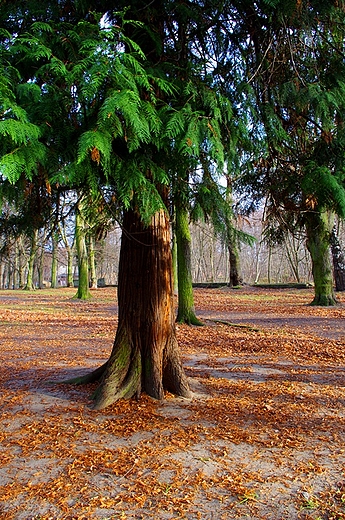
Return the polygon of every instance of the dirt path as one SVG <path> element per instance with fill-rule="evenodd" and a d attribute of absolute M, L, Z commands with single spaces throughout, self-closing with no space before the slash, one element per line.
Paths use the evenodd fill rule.
<path fill-rule="evenodd" d="M 198 315 L 204 320 L 209 321 L 217 321 L 222 320 L 237 324 L 247 325 L 264 329 L 276 329 L 285 330 L 298 329 L 303 332 L 311 334 L 321 338 L 342 340 L 345 336 L 345 319 L 312 316 L 302 317 L 299 315 L 292 315 L 277 316 L 273 317 L 272 314 L 258 313 L 254 315 L 249 313 L 235 312 L 223 312 L 211 313 L 208 311 L 200 311 Z"/>
<path fill-rule="evenodd" d="M 89 409 L 91 388 L 80 388 L 48 383 L 92 369 L 106 359 L 113 339 L 116 323 L 112 304 L 114 291 L 98 292 L 91 303 L 74 302 L 68 292 L 24 294 L 15 300 L 7 297 L 8 293 L 0 293 L 0 390 L 1 394 L 0 441 L 0 520 L 135 519 L 206 519 L 339 520 L 345 518 L 345 378 L 344 306 L 323 310 L 306 306 L 310 292 L 271 293 L 257 290 L 240 292 L 201 290 L 196 292 L 197 313 L 207 320 L 203 328 L 178 327 L 178 336 L 194 395 L 193 400 L 181 400 L 169 395 L 162 404 L 145 397 L 137 401 L 121 402 L 100 413 Z M 255 327 L 230 327 L 213 319 Z"/>

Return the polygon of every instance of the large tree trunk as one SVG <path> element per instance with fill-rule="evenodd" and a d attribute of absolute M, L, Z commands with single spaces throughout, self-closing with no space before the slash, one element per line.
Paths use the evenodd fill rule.
<path fill-rule="evenodd" d="M 336 291 L 345 291 L 345 255 L 338 238 L 335 226 L 333 226 L 331 237 L 331 250 L 332 254 L 333 266 L 335 285 Z"/>
<path fill-rule="evenodd" d="M 312 271 L 314 283 L 314 299 L 311 303 L 311 305 L 331 306 L 337 303 L 334 295 L 332 270 L 330 256 L 330 235 L 331 231 L 330 220 L 325 212 L 321 213 L 316 210 L 307 215 L 306 225 L 307 237 L 307 247 L 311 256 L 312 264 Z"/>
<path fill-rule="evenodd" d="M 107 363 L 89 375 L 74 382 L 81 383 L 101 378 L 100 385 L 94 395 L 96 409 L 104 408 L 121 398 L 129 398 L 144 391 L 153 398 L 163 399 L 165 389 L 179 396 L 190 397 L 189 386 L 180 359 L 175 331 L 172 283 L 172 264 L 170 242 L 170 227 L 167 213 L 163 210 L 156 213 L 149 226 L 144 226 L 137 211 L 129 210 L 124 213 L 123 230 L 120 255 L 118 297 L 119 311 L 118 327 L 112 352 Z"/>
<path fill-rule="evenodd" d="M 184 208 L 180 208 L 177 204 L 176 209 L 176 226 L 175 230 L 177 249 L 177 267 L 178 289 L 178 307 L 177 322 L 182 323 L 186 323 L 190 325 L 203 325 L 203 323 L 196 317 L 194 305 L 194 298 L 192 282 L 191 255 L 191 237 L 189 227 L 188 211 Z"/>

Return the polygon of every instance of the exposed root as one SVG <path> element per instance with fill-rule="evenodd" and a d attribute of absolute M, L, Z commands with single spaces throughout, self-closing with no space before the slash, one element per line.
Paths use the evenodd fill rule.
<path fill-rule="evenodd" d="M 203 326 L 205 325 L 202 321 L 198 319 L 194 312 L 190 312 L 186 313 L 183 314 L 179 313 L 176 319 L 176 323 L 181 323 L 189 325 L 199 326 Z"/>
<path fill-rule="evenodd" d="M 250 325 L 243 324 L 237 323 L 233 323 L 225 320 L 219 319 L 210 319 L 210 321 L 212 321 L 215 323 L 219 323 L 232 327 L 239 328 L 243 328 L 252 331 L 259 332 L 262 330 L 261 329 L 254 327 Z"/>
<path fill-rule="evenodd" d="M 138 351 L 129 364 L 126 372 L 121 374 L 117 371 L 107 370 L 105 373 L 100 385 L 93 394 L 92 398 L 94 401 L 92 408 L 96 410 L 100 410 L 114 403 L 120 399 L 128 399 L 136 395 L 136 396 L 140 395 L 141 387 L 141 356 L 139 351 Z"/>
<path fill-rule="evenodd" d="M 339 305 L 338 304 L 338 302 L 334 296 L 321 295 L 317 295 L 310 304 L 312 306 L 325 306 L 323 307 Z"/>
<path fill-rule="evenodd" d="M 107 367 L 108 363 L 108 361 L 93 371 L 82 376 L 80 376 L 73 378 L 57 382 L 60 384 L 69 384 L 82 385 L 91 383 L 99 381 L 102 377 Z"/>
<path fill-rule="evenodd" d="M 192 394 L 189 385 L 187 377 L 182 366 L 177 346 L 176 338 L 173 338 L 165 353 L 165 356 L 163 364 L 163 385 L 164 389 L 169 391 L 178 396 L 187 398 L 191 398 Z"/>

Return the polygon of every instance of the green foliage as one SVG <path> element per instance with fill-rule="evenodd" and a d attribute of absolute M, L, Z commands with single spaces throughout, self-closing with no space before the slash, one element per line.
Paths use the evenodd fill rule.
<path fill-rule="evenodd" d="M 306 172 L 302 182 L 302 190 L 314 198 L 319 208 L 326 208 L 332 210 L 338 214 L 341 218 L 345 218 L 345 198 L 344 171 L 339 179 L 325 166 L 320 166 L 313 161 L 309 161 L 306 166 Z"/>
<path fill-rule="evenodd" d="M 7 179 L 12 183 L 17 182 L 24 173 L 30 180 L 37 171 L 37 164 L 40 162 L 44 162 L 46 157 L 46 151 L 44 146 L 40 143 L 29 143 L 14 149 L 9 153 L 3 155 L 0 160 L 0 171 L 3 178 Z"/>
<path fill-rule="evenodd" d="M 38 127 L 31 123 L 23 121 L 23 116 L 24 112 L 21 108 L 16 109 L 15 107 L 11 111 L 13 115 L 18 117 L 19 113 L 22 117 L 21 116 L 21 120 L 15 119 L 4 119 L 0 121 L 0 135 L 4 137 L 9 137 L 12 141 L 18 145 L 22 145 L 31 140 L 37 140 L 40 134 Z M 8 112 L 5 116 L 8 117 Z"/>
<path fill-rule="evenodd" d="M 305 199 L 313 195 L 320 207 L 329 207 L 344 214 L 342 157 L 345 140 L 343 125 L 345 91 L 342 60 L 343 16 L 337 6 L 323 7 L 316 3 L 307 8 L 292 1 L 261 0 L 249 16 L 246 4 L 222 2 L 208 6 L 163 2 L 159 16 L 151 5 L 137 13 L 135 7 L 108 13 L 108 24 L 99 23 L 104 13 L 93 12 L 94 4 L 72 3 L 71 10 L 62 17 L 58 2 L 37 7 L 35 2 L 28 4 L 29 20 L 18 2 L 14 2 L 11 19 L 1 31 L 0 78 L 0 172 L 14 183 L 24 174 L 32 179 L 39 166 L 44 169 L 49 180 L 70 187 L 100 189 L 106 184 L 111 185 L 119 205 L 140 207 L 145 221 L 162 205 L 160 185 L 171 186 L 175 197 L 192 210 L 192 217 L 211 215 L 221 228 L 221 211 L 225 216 L 224 195 L 216 182 L 226 163 L 242 182 L 242 189 L 259 197 L 270 193 L 269 200 L 285 210 L 288 205 L 305 212 Z M 158 28 L 151 20 L 162 21 Z M 318 17 L 321 12 L 324 17 L 322 24 Z"/>
<path fill-rule="evenodd" d="M 309 213 L 330 210 L 344 216 L 344 193 L 345 179 L 343 164 L 344 146 L 344 88 L 343 84 L 344 66 L 343 62 L 345 19 L 343 10 L 332 2 L 327 3 L 317 2 L 308 5 L 301 2 L 297 8 L 296 3 L 265 0 L 268 10 L 274 14 L 274 21 L 253 34 L 255 45 L 245 50 L 252 94 L 248 89 L 243 91 L 249 101 L 251 95 L 255 96 L 254 106 L 256 110 L 255 122 L 258 126 L 254 135 L 259 153 L 246 153 L 239 184 L 241 191 L 257 200 L 266 200 L 265 214 L 267 227 L 267 239 L 272 242 L 281 241 L 288 230 L 295 232 L 299 228 L 304 227 Z M 261 17 L 256 12 L 257 22 Z"/>

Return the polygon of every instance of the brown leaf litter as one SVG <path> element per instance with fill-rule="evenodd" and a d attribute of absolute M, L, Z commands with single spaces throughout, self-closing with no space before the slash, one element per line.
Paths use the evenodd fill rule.
<path fill-rule="evenodd" d="M 66 289 L 37 291 L 33 293 L 0 291 L 0 386 L 1 390 L 0 447 L 0 518 L 4 520 L 169 519 L 213 519 L 336 520 L 345 519 L 345 297 L 339 295 L 340 305 L 333 308 L 310 307 L 311 290 L 217 289 L 197 289 L 195 293 L 197 313 L 207 324 L 203 327 L 176 326 L 184 362 L 194 393 L 193 400 L 180 399 L 168 394 L 162 404 L 144 396 L 139 400 L 122 401 L 100 412 L 89 408 L 92 387 L 77 387 L 49 383 L 86 372 L 100 365 L 109 355 L 116 328 L 116 289 L 94 290 L 92 300 L 86 303 L 73 300 L 74 291 Z"/>

